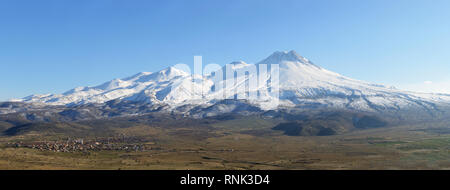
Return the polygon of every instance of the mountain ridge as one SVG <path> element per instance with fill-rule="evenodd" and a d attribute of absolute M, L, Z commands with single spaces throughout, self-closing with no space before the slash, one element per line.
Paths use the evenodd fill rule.
<path fill-rule="evenodd" d="M 265 110 L 274 110 L 282 108 L 299 108 L 304 109 L 327 108 L 333 108 L 357 111 L 378 112 L 397 112 L 406 109 L 422 110 L 428 113 L 440 111 L 440 105 L 450 105 L 450 95 L 444 94 L 434 94 L 410 92 L 388 87 L 384 85 L 370 83 L 350 78 L 318 66 L 294 51 L 278 51 L 254 65 L 258 66 L 264 64 L 270 65 L 279 64 L 279 97 L 270 96 L 270 88 L 265 85 L 259 85 L 254 88 L 245 89 L 249 79 L 244 77 L 237 78 L 233 86 L 224 89 L 216 90 L 215 85 L 210 76 L 191 75 L 172 66 L 157 72 L 141 72 L 129 77 L 112 80 L 97 86 L 89 87 L 78 87 L 61 94 L 33 95 L 14 101 L 25 103 L 34 103 L 55 106 L 69 106 L 93 104 L 104 104 L 110 101 L 116 101 L 139 102 L 157 105 L 168 105 L 168 111 L 176 110 L 181 107 L 206 107 L 211 106 L 223 99 L 234 99 L 238 97 L 244 97 L 251 92 L 267 95 L 267 99 L 260 101 L 246 101 L 250 104 Z M 242 61 L 231 62 L 231 71 L 237 72 L 244 70 L 253 65 Z M 263 82 L 270 83 L 272 77 L 269 73 L 266 78 L 262 78 Z M 223 80 L 218 83 L 226 83 L 229 81 Z M 274 100 L 279 98 L 275 105 Z M 224 97 L 224 93 L 230 96 Z M 222 69 L 224 73 L 225 65 Z"/>

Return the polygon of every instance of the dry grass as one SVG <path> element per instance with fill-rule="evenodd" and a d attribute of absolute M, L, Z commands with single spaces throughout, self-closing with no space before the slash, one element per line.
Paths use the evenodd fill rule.
<path fill-rule="evenodd" d="M 214 125 L 213 128 L 175 127 L 168 128 L 143 125 L 115 129 L 117 133 L 133 136 L 143 136 L 148 137 L 150 145 L 158 149 L 142 152 L 104 151 L 84 153 L 70 153 L 46 152 L 23 148 L 0 148 L 0 169 L 153 169 L 270 169 L 415 169 L 450 169 L 450 154 L 448 149 L 450 136 L 434 134 L 415 130 L 418 126 L 403 126 L 365 130 L 358 130 L 341 135 L 318 137 L 299 137 L 285 136 L 279 131 L 269 130 L 273 123 L 262 121 L 255 122 L 250 119 L 246 121 L 232 122 L 228 121 Z M 25 136 L 1 138 L 2 143 L 37 137 Z M 255 130 L 263 132 L 256 134 Z"/>

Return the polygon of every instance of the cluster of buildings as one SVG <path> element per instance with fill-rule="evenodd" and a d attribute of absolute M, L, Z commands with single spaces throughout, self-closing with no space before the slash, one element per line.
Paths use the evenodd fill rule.
<path fill-rule="evenodd" d="M 26 142 L 13 143 L 13 146 L 18 148 L 21 147 L 35 149 L 43 151 L 64 152 L 75 152 L 98 151 L 106 150 L 127 151 L 143 151 L 152 150 L 151 143 L 136 142 L 136 139 L 122 138 L 106 138 L 91 140 L 85 140 L 81 138 L 75 139 L 68 138 L 67 140 L 53 141 Z"/>

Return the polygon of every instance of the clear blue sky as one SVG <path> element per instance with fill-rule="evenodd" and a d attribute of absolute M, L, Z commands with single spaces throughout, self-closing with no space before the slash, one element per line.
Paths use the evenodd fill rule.
<path fill-rule="evenodd" d="M 194 55 L 202 55 L 205 63 L 225 64 L 238 59 L 254 64 L 277 50 L 294 50 L 321 66 L 353 78 L 405 88 L 425 89 L 425 85 L 434 85 L 438 90 L 444 85 L 450 93 L 450 1 L 446 0 L 277 0 L 270 1 L 254 0 L 163 0 L 159 1 L 117 0 L 0 0 L 0 101 L 40 93 L 61 93 L 74 87 L 96 85 L 115 78 L 122 78 L 143 71 L 155 71 L 179 63 L 192 64 Z"/>

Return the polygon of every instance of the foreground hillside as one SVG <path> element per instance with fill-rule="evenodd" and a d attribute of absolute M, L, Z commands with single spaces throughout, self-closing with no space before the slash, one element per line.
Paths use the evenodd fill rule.
<path fill-rule="evenodd" d="M 345 132 L 321 135 L 303 132 L 294 134 L 275 129 L 283 124 L 296 127 L 314 128 L 319 121 L 304 121 L 303 126 L 300 120 L 292 121 L 272 119 L 263 119 L 259 117 L 239 117 L 230 115 L 226 117 L 197 120 L 165 117 L 131 118 L 116 119 L 111 121 L 97 121 L 29 124 L 21 127 L 3 126 L 3 132 L 0 138 L 0 169 L 173 169 L 450 169 L 450 137 L 449 122 L 433 122 L 402 125 L 374 126 L 373 128 L 353 127 Z M 347 124 L 343 115 L 340 121 L 332 121 L 333 125 L 340 122 L 339 127 L 345 128 Z M 323 120 L 320 126 L 326 126 Z"/>

